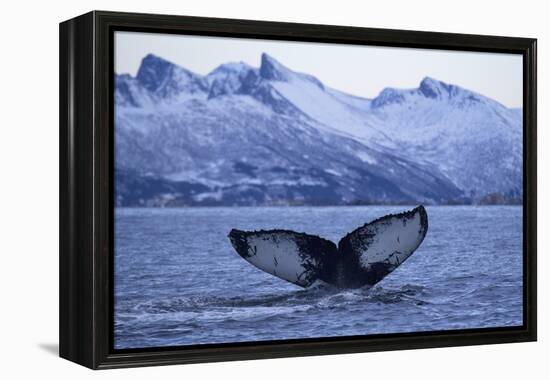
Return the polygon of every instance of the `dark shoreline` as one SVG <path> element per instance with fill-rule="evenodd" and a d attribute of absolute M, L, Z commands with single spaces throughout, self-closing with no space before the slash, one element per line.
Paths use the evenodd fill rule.
<path fill-rule="evenodd" d="M 396 207 L 400 206 L 407 207 L 415 207 L 423 203 L 400 204 L 376 204 L 354 205 L 350 204 L 344 205 L 204 205 L 182 206 L 141 206 L 137 205 L 125 206 L 115 206 L 114 209 L 192 209 L 215 208 L 299 208 L 314 207 L 318 208 L 327 207 L 381 207 L 385 206 L 390 207 Z M 523 207 L 523 204 L 422 204 L 426 207 Z"/>

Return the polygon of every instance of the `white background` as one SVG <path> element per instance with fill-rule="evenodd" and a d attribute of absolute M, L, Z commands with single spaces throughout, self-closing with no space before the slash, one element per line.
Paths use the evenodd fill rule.
<path fill-rule="evenodd" d="M 41 378 L 84 379 L 88 378 L 155 379 L 235 378 L 244 379 L 344 378 L 469 379 L 493 379 L 548 378 L 550 345 L 547 321 L 549 282 L 544 277 L 550 273 L 545 255 L 550 247 L 548 214 L 547 185 L 550 175 L 549 135 L 545 128 L 546 108 L 548 104 L 550 32 L 544 1 L 420 1 L 316 1 L 280 0 L 180 1 L 148 0 L 111 1 L 95 0 L 35 2 L 17 0 L 3 2 L 0 39 L 0 92 L 1 100 L 0 125 L 1 221 L 0 278 L 1 378 Z M 539 38 L 539 118 L 538 162 L 539 168 L 539 342 L 532 343 L 284 359 L 116 370 L 94 372 L 56 357 L 58 327 L 58 22 L 93 9 L 128 11 L 373 27 L 534 37 Z"/>

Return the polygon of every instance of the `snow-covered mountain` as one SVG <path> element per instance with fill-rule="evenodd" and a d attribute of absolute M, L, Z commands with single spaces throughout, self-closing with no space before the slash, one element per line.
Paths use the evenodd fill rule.
<path fill-rule="evenodd" d="M 260 68 L 255 68 L 241 62 L 223 64 L 204 77 L 153 55 L 145 56 L 135 77 L 125 74 L 115 77 L 116 185 L 117 205 L 245 205 L 268 204 L 345 204 L 379 202 L 438 203 L 477 200 L 494 192 L 509 198 L 521 198 L 522 179 L 522 144 L 521 111 L 509 109 L 490 99 L 470 91 L 426 77 L 415 90 L 385 89 L 374 99 L 361 98 L 329 88 L 313 76 L 292 71 L 270 56 L 263 53 Z"/>

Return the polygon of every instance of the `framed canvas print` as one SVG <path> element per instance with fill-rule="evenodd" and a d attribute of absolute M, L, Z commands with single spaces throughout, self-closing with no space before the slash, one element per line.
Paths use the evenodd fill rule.
<path fill-rule="evenodd" d="M 157 15 L 93 12 L 60 24 L 60 356 L 91 368 L 103 368 L 528 341 L 536 340 L 536 39 L 450 34 Z"/>

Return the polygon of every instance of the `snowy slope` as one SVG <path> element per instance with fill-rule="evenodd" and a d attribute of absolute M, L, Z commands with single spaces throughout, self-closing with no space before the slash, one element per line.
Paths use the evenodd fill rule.
<path fill-rule="evenodd" d="M 414 202 L 435 203 L 498 192 L 516 194 L 520 188 L 521 158 L 521 111 L 508 109 L 478 94 L 428 78 L 417 89 L 407 90 L 386 89 L 376 98 L 371 100 L 353 96 L 325 86 L 315 77 L 290 70 L 270 56 L 263 54 L 260 69 L 241 62 L 224 64 L 203 77 L 153 55 L 146 56 L 135 78 L 128 75 L 117 75 L 115 93 L 117 200 L 120 205 L 271 204 L 340 204 L 372 202 Z"/>
<path fill-rule="evenodd" d="M 465 191 L 467 195 L 478 196 L 493 192 L 521 194 L 522 182 L 522 130 L 521 111 L 509 109 L 490 99 L 474 92 L 430 78 L 424 78 L 418 89 L 406 90 L 385 89 L 372 103 L 372 114 L 376 120 L 372 122 L 384 126 L 391 132 L 392 140 L 400 146 L 405 156 L 434 163 L 459 187 Z"/>

